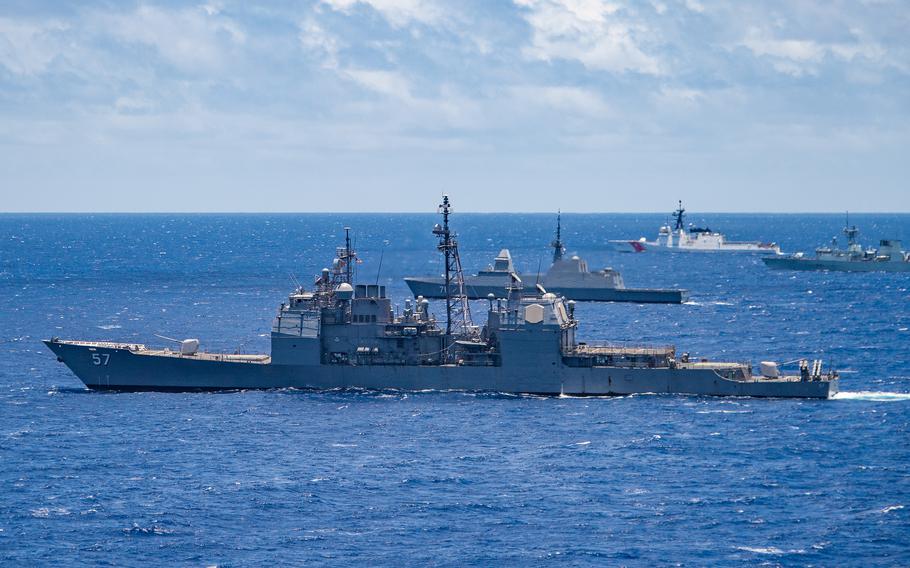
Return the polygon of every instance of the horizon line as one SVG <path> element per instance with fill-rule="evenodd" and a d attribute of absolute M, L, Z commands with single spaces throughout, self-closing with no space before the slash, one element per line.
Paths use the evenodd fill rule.
<path fill-rule="evenodd" d="M 311 211 L 274 211 L 270 210 L 254 211 L 95 211 L 22 211 L 0 211 L 0 215 L 308 215 L 312 214 L 329 215 L 372 215 L 437 214 L 432 211 Z M 804 215 L 885 214 L 903 215 L 910 214 L 910 210 L 904 211 L 876 211 L 870 210 L 828 211 L 717 211 L 687 210 L 687 213 L 706 214 L 755 215 Z M 555 212 L 568 214 L 587 215 L 609 214 L 620 215 L 665 214 L 665 211 L 573 211 L 569 210 L 545 211 L 484 211 L 466 210 L 453 212 L 460 214 L 495 215 L 499 214 L 510 215 L 548 215 Z"/>

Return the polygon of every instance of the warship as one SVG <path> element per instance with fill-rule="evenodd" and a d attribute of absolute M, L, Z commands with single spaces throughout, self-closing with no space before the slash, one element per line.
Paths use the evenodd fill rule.
<path fill-rule="evenodd" d="M 574 301 L 601 301 L 680 304 L 688 300 L 688 291 L 681 289 L 660 289 L 626 288 L 621 274 L 609 267 L 597 272 L 589 272 L 586 261 L 575 255 L 565 258 L 565 248 L 561 236 L 561 215 L 557 215 L 556 239 L 551 243 L 553 250 L 552 264 L 544 274 L 535 277 L 535 285 L 539 284 L 550 292 Z M 490 293 L 497 297 L 502 297 L 514 277 L 522 278 L 515 270 L 509 249 L 502 249 L 488 268 L 464 279 L 465 292 L 469 299 L 486 299 Z M 404 279 L 414 296 L 437 299 L 444 298 L 447 293 L 458 293 L 455 289 L 446 290 L 444 276 L 436 277 L 408 277 Z"/>
<path fill-rule="evenodd" d="M 182 339 L 175 348 L 154 348 L 140 344 L 103 341 L 45 340 L 47 347 L 90 389 L 126 391 L 190 391 L 276 388 L 487 391 L 549 395 L 626 395 L 636 393 L 662 393 L 770 397 L 829 398 L 838 390 L 837 372 L 823 372 L 821 361 L 800 360 L 798 375 L 782 375 L 776 362 L 762 362 L 756 375 L 749 363 L 708 361 L 680 354 L 671 346 L 644 346 L 578 340 L 574 302 L 539 289 L 526 295 L 518 277 L 504 298 L 488 297 L 486 325 L 474 326 L 459 267 L 456 235 L 449 228 L 450 202 L 445 195 L 440 206 L 443 221 L 432 229 L 445 262 L 447 284 L 456 283 L 459 293 L 446 295 L 444 327 L 430 311 L 427 298 L 407 299 L 402 310 L 395 310 L 384 286 L 355 284 L 353 270 L 356 253 L 351 247 L 349 232 L 332 265 L 317 276 L 312 291 L 297 287 L 279 308 L 271 331 L 271 354 L 225 354 L 202 351 L 198 339 Z"/>
<path fill-rule="evenodd" d="M 669 223 L 660 227 L 657 241 L 647 241 L 644 236 L 637 240 L 610 240 L 609 243 L 614 250 L 621 252 L 667 251 L 676 252 L 738 252 L 782 255 L 779 245 L 773 243 L 728 241 L 723 233 L 714 231 L 706 227 L 696 227 L 690 223 L 688 230 L 684 225 L 684 218 L 685 210 L 680 199 L 676 212 L 671 213 L 676 225 L 672 229 Z"/>
<path fill-rule="evenodd" d="M 880 240 L 879 247 L 865 249 L 856 241 L 859 231 L 855 225 L 851 226 L 848 219 L 843 231 L 849 241 L 846 250 L 838 248 L 836 236 L 832 240 L 832 245 L 816 248 L 814 258 L 800 252 L 779 257 L 770 257 L 762 259 L 767 266 L 773 269 L 802 270 L 863 271 L 910 272 L 910 252 L 904 251 L 900 240 L 890 239 Z"/>

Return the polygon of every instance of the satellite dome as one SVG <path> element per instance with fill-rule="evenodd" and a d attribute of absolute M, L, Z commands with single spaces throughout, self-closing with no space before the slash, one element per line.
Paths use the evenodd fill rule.
<path fill-rule="evenodd" d="M 340 300 L 349 300 L 353 298 L 354 289 L 350 284 L 346 283 L 342 283 L 336 287 L 335 292 L 336 297 Z"/>

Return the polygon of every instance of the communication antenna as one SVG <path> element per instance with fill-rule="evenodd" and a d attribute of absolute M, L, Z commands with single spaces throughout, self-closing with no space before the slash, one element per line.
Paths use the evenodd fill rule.
<path fill-rule="evenodd" d="M 553 257 L 553 262 L 555 263 L 561 260 L 562 256 L 565 251 L 565 248 L 561 240 L 561 211 L 558 211 L 557 222 L 556 238 L 551 244 L 554 250 Z"/>
<path fill-rule="evenodd" d="M 472 325 L 469 303 L 465 291 L 464 278 L 457 245 L 456 234 L 450 231 L 449 224 L 449 216 L 451 212 L 451 206 L 448 195 L 444 194 L 442 204 L 438 206 L 438 211 L 443 217 L 443 225 L 436 224 L 433 229 L 433 234 L 439 238 L 437 249 L 443 253 L 445 262 L 444 285 L 446 305 L 446 336 L 451 335 L 454 322 L 458 318 L 462 333 L 466 333 Z"/>
<path fill-rule="evenodd" d="M 378 285 L 380 277 L 382 266 L 384 254 L 385 247 L 389 244 L 389 240 L 384 240 L 381 250 L 376 277 L 375 284 Z"/>
<path fill-rule="evenodd" d="M 345 262 L 344 266 L 345 268 L 345 282 L 352 285 L 353 275 L 352 248 L 350 236 L 350 227 L 344 227 L 345 235 Z"/>
<path fill-rule="evenodd" d="M 345 242 L 343 246 L 336 247 L 335 257 L 332 262 L 331 269 L 326 268 L 322 272 L 322 276 L 317 280 L 320 293 L 320 305 L 327 306 L 333 305 L 335 301 L 334 292 L 343 282 L 352 285 L 355 277 L 354 266 L 359 260 L 351 242 L 350 227 L 344 227 L 345 235 Z"/>
<path fill-rule="evenodd" d="M 678 208 L 672 215 L 675 220 L 675 226 L 674 231 L 684 230 L 684 216 L 685 210 L 683 207 L 682 202 L 680 199 L 678 202 Z"/>
<path fill-rule="evenodd" d="M 850 226 L 849 221 L 849 214 L 848 210 L 845 214 L 845 220 L 846 224 L 843 233 L 847 236 L 849 245 L 854 245 L 855 243 L 856 237 L 860 231 L 854 226 Z"/>
<path fill-rule="evenodd" d="M 357 254 L 352 245 L 350 231 L 350 227 L 344 227 L 345 237 L 345 243 L 343 247 L 336 247 L 336 261 L 333 265 L 333 271 L 331 280 L 332 290 L 342 283 L 353 284 L 354 276 L 354 266 L 357 261 Z"/>

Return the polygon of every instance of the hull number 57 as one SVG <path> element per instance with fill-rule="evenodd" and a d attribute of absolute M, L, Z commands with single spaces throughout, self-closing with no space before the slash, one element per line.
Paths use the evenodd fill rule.
<path fill-rule="evenodd" d="M 92 353 L 92 363 L 97 366 L 107 366 L 109 362 L 110 358 L 110 354 L 104 353 L 101 354 L 97 353 Z"/>

